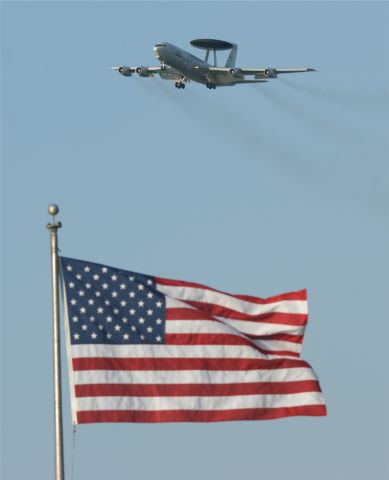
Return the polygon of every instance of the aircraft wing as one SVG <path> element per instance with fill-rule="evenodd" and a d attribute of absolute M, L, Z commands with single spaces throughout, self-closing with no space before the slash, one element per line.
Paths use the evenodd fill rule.
<path fill-rule="evenodd" d="M 116 67 L 112 67 L 112 69 L 125 76 L 126 76 L 130 77 L 133 73 L 137 73 L 139 75 L 143 77 L 153 77 L 155 73 L 161 73 L 165 68 L 161 66 L 152 66 L 148 67 L 140 66 L 133 67 L 123 66 L 114 66 Z"/>
<path fill-rule="evenodd" d="M 309 68 L 245 68 L 241 68 L 235 67 L 231 68 L 223 67 L 200 67 L 204 70 L 208 70 L 208 72 L 217 75 L 225 75 L 223 74 L 235 76 L 248 75 L 254 75 L 256 79 L 265 78 L 276 78 L 278 74 L 293 73 L 298 73 L 316 71 L 315 69 Z"/>

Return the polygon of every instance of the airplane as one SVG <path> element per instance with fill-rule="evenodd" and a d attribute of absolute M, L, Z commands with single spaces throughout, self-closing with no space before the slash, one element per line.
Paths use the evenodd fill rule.
<path fill-rule="evenodd" d="M 206 51 L 204 60 L 203 60 L 172 44 L 165 42 L 156 43 L 153 50 L 161 65 L 148 67 L 140 66 L 133 67 L 123 66 L 116 66 L 111 68 L 126 77 L 131 77 L 133 73 L 137 73 L 140 77 L 154 77 L 155 73 L 165 80 L 175 81 L 176 89 L 185 89 L 185 85 L 191 81 L 203 84 L 209 89 L 214 89 L 218 86 L 233 86 L 238 84 L 259 83 L 265 83 L 271 78 L 275 78 L 280 74 L 317 71 L 312 68 L 242 68 L 235 67 L 238 45 L 227 41 L 211 39 L 197 39 L 190 42 L 192 46 Z M 224 67 L 217 66 L 216 51 L 231 50 Z M 213 54 L 213 66 L 208 62 L 211 51 Z M 253 79 L 247 79 L 246 76 L 253 76 Z"/>

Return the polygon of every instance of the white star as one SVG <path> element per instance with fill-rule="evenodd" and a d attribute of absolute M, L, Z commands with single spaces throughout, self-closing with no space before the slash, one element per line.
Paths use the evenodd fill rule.
<path fill-rule="evenodd" d="M 129 291 L 129 296 L 132 298 L 136 297 L 135 296 L 135 294 L 132 290 L 130 293 Z"/>
<path fill-rule="evenodd" d="M 144 335 L 140 335 L 140 339 L 143 341 L 145 338 L 145 336 Z"/>
<path fill-rule="evenodd" d="M 148 308 L 147 313 L 150 317 L 153 313 L 153 310 L 149 309 Z"/>
<path fill-rule="evenodd" d="M 116 325 L 115 328 L 116 331 L 120 331 L 121 327 L 120 325 Z"/>
<path fill-rule="evenodd" d="M 153 298 L 153 293 L 151 292 L 150 291 L 147 295 L 147 296 L 149 299 Z"/>
<path fill-rule="evenodd" d="M 67 265 L 67 267 L 66 267 L 68 271 L 72 271 L 72 266 L 71 265 Z"/>
<path fill-rule="evenodd" d="M 69 288 L 74 288 L 75 285 L 74 282 L 71 282 L 67 285 L 69 285 Z"/>
<path fill-rule="evenodd" d="M 91 322 L 94 322 L 95 321 L 95 317 L 94 316 L 90 316 L 89 318 Z"/>
<path fill-rule="evenodd" d="M 106 300 L 104 301 L 105 305 L 108 305 L 106 306 L 110 305 L 110 301 L 109 300 Z"/>
<path fill-rule="evenodd" d="M 123 335 L 123 338 L 126 340 L 130 339 L 129 338 L 129 334 L 127 333 Z"/>
<path fill-rule="evenodd" d="M 135 315 L 136 311 L 135 309 L 130 309 L 129 311 L 130 315 Z"/>
<path fill-rule="evenodd" d="M 86 283 L 86 285 L 85 285 L 87 289 L 90 289 L 91 288 L 91 284 L 90 283 Z"/>
<path fill-rule="evenodd" d="M 99 330 L 103 330 L 104 326 L 103 328 L 103 325 L 100 325 L 98 326 Z"/>
<path fill-rule="evenodd" d="M 115 297 L 114 298 L 118 296 L 118 293 L 115 291 L 113 291 L 111 295 L 113 296 L 111 297 Z"/>
<path fill-rule="evenodd" d="M 98 313 L 102 314 L 104 310 L 104 308 L 102 307 L 98 307 L 97 310 Z"/>
<path fill-rule="evenodd" d="M 153 330 L 153 328 L 151 327 L 147 327 L 147 330 L 150 334 Z"/>
<path fill-rule="evenodd" d="M 113 310 L 114 314 L 118 314 L 119 313 L 119 309 L 116 308 Z"/>
<path fill-rule="evenodd" d="M 102 267 L 102 271 L 103 273 L 107 273 L 108 272 L 108 268 L 106 267 Z"/>
<path fill-rule="evenodd" d="M 162 340 L 161 336 L 157 336 L 156 338 L 157 342 L 161 342 Z"/>
<path fill-rule="evenodd" d="M 85 266 L 84 269 L 85 272 L 89 272 L 90 271 L 90 267 L 89 266 Z"/>
<path fill-rule="evenodd" d="M 116 281 L 117 279 L 117 275 L 113 274 L 111 277 L 112 281 Z"/>
<path fill-rule="evenodd" d="M 105 283 L 102 285 L 103 289 L 108 289 L 108 285 L 109 284 Z"/>
<path fill-rule="evenodd" d="M 73 322 L 78 322 L 78 317 L 77 316 L 73 316 L 72 318 Z"/>
<path fill-rule="evenodd" d="M 80 336 L 78 333 L 75 333 L 73 336 L 75 340 L 78 340 Z"/>
<path fill-rule="evenodd" d="M 126 286 L 123 282 L 120 286 L 120 289 L 123 290 L 127 287 Z"/>
<path fill-rule="evenodd" d="M 139 284 L 138 287 L 139 290 L 144 290 L 144 286 L 141 284 Z"/>
<path fill-rule="evenodd" d="M 94 305 L 94 300 L 93 299 L 89 299 L 88 302 L 89 305 Z"/>
<path fill-rule="evenodd" d="M 86 311 L 85 307 L 81 307 L 80 309 L 80 313 L 86 313 Z"/>
<path fill-rule="evenodd" d="M 112 321 L 112 317 L 111 316 L 107 316 L 106 319 L 108 323 L 111 323 Z"/>
<path fill-rule="evenodd" d="M 153 283 L 154 282 L 150 279 L 147 280 L 147 285 L 152 285 Z"/>
<path fill-rule="evenodd" d="M 84 296 L 85 294 L 86 293 L 82 290 L 81 290 L 78 292 L 79 296 Z"/>
<path fill-rule="evenodd" d="M 98 274 L 94 274 L 93 277 L 93 279 L 97 281 L 98 279 L 99 281 L 100 276 Z"/>
<path fill-rule="evenodd" d="M 144 324 L 145 320 L 143 317 L 140 317 L 138 320 L 140 324 Z"/>
<path fill-rule="evenodd" d="M 134 331 L 136 331 L 136 327 L 135 326 L 131 326 L 131 330 Z"/>
<path fill-rule="evenodd" d="M 97 291 L 96 290 L 95 294 L 98 298 L 99 297 L 101 296 L 101 292 Z"/>
<path fill-rule="evenodd" d="M 81 274 L 77 274 L 76 277 L 78 280 L 81 280 L 82 278 Z"/>
<path fill-rule="evenodd" d="M 158 318 L 156 321 L 157 324 L 162 324 L 162 319 Z"/>
<path fill-rule="evenodd" d="M 162 302 L 161 301 L 157 301 L 159 302 L 156 302 L 156 306 L 159 308 L 163 307 L 162 306 Z"/>
<path fill-rule="evenodd" d="M 83 326 L 82 324 L 82 330 L 85 330 L 83 331 L 87 330 L 88 326 L 84 324 Z"/>
<path fill-rule="evenodd" d="M 125 317 L 122 318 L 123 323 L 128 323 L 128 319 Z"/>
<path fill-rule="evenodd" d="M 134 276 L 130 276 L 129 279 L 130 281 L 134 281 L 135 277 Z"/>
<path fill-rule="evenodd" d="M 71 299 L 70 303 L 72 304 L 70 305 L 76 305 L 77 304 L 77 300 L 75 299 Z"/>
<path fill-rule="evenodd" d="M 92 333 L 91 335 L 92 339 L 96 339 L 97 338 L 97 334 L 96 333 Z"/>
<path fill-rule="evenodd" d="M 138 304 L 141 308 L 142 307 L 144 306 L 144 302 L 143 301 L 139 301 Z"/>
<path fill-rule="evenodd" d="M 120 304 L 123 308 L 124 307 L 127 305 L 127 302 L 123 300 L 120 302 Z"/>
<path fill-rule="evenodd" d="M 112 337 L 112 334 L 109 333 L 108 332 L 106 336 L 108 340 L 109 339 Z"/>

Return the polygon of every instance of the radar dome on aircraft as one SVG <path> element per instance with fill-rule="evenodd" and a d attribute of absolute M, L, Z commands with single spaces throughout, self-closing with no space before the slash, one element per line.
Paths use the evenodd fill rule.
<path fill-rule="evenodd" d="M 234 44 L 231 43 L 226 41 L 214 39 L 195 39 L 190 42 L 191 45 L 197 48 L 203 49 L 206 50 L 228 50 L 233 48 Z"/>

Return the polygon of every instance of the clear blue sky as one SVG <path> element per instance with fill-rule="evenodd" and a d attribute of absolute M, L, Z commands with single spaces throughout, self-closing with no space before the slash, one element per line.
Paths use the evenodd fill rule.
<path fill-rule="evenodd" d="M 47 204 L 57 202 L 61 208 L 60 248 L 63 254 L 141 272 L 201 282 L 226 291 L 264 296 L 308 287 L 310 318 L 302 353 L 320 377 L 329 412 L 328 418 L 293 418 L 276 421 L 211 424 L 115 424 L 79 426 L 76 439 L 75 479 L 136 479 L 203 480 L 249 478 L 320 480 L 379 480 L 387 478 L 388 468 L 388 166 L 389 6 L 387 2 L 134 3 L 130 2 L 2 2 L 2 389 L 2 478 L 9 480 L 53 479 L 53 443 L 51 294 Z M 277 79 L 267 84 L 209 90 L 193 82 L 183 91 L 159 79 L 123 78 L 111 70 L 111 65 L 156 65 L 152 50 L 155 42 L 165 40 L 191 50 L 189 40 L 203 37 L 219 38 L 239 43 L 238 65 L 250 67 L 316 67 L 320 72 Z M 64 363 L 64 416 L 66 467 L 70 479 L 71 431 L 67 369 Z"/>

